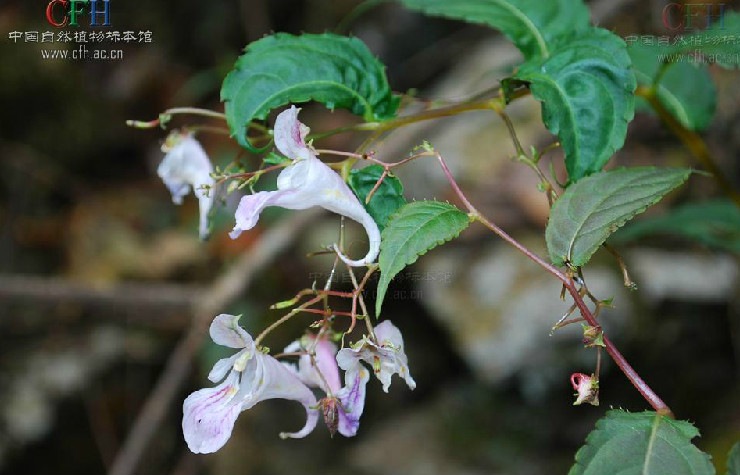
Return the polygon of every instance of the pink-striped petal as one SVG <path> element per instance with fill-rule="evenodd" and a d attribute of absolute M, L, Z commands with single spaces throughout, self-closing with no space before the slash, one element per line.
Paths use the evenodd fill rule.
<path fill-rule="evenodd" d="M 185 440 L 190 450 L 195 453 L 212 453 L 220 449 L 229 439 L 233 429 L 235 421 L 241 410 L 241 406 L 234 399 L 238 391 L 237 381 L 238 377 L 236 373 L 232 373 L 224 382 L 213 388 L 202 389 L 193 393 L 184 400 L 183 407 L 182 427 Z"/>
<path fill-rule="evenodd" d="M 359 420 L 363 412 L 366 393 L 366 386 L 369 379 L 369 372 L 360 364 L 358 364 L 350 370 L 345 372 L 345 386 L 336 394 L 341 404 L 341 408 L 338 412 L 338 432 L 347 437 L 355 436 L 359 428 Z"/>

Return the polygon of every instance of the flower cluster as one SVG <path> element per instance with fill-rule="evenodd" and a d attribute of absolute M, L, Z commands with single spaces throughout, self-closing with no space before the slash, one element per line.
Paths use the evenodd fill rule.
<path fill-rule="evenodd" d="M 268 206 L 277 206 L 294 210 L 300 210 L 318 206 L 347 217 L 361 224 L 366 230 L 369 240 L 369 250 L 363 259 L 353 260 L 342 254 L 335 244 L 334 249 L 342 260 L 350 266 L 362 266 L 372 263 L 378 255 L 380 243 L 380 233 L 377 225 L 339 174 L 317 158 L 316 151 L 305 141 L 310 129 L 298 120 L 299 109 L 293 106 L 278 115 L 274 128 L 275 144 L 279 151 L 293 161 L 277 177 L 277 191 L 262 191 L 242 197 L 235 214 L 235 225 L 230 235 L 234 240 L 244 231 L 251 229 L 255 226 L 262 211 Z M 200 238 L 207 237 L 208 214 L 213 204 L 213 193 L 208 192 L 214 185 L 212 165 L 202 148 L 192 136 L 178 134 L 162 148 L 167 154 L 159 167 L 158 173 L 170 190 L 175 204 L 181 204 L 183 196 L 188 195 L 191 185 L 200 203 Z"/>
<path fill-rule="evenodd" d="M 233 356 L 217 361 L 207 378 L 217 386 L 194 392 L 184 400 L 182 427 L 187 446 L 195 453 L 211 453 L 221 448 L 229 439 L 238 415 L 263 400 L 279 398 L 296 401 L 303 405 L 307 415 L 305 425 L 299 431 L 279 434 L 284 438 L 301 438 L 311 433 L 322 415 L 332 436 L 337 432 L 346 437 L 357 434 L 365 400 L 366 388 L 372 370 L 382 384 L 383 390 L 387 392 L 394 374 L 399 374 L 412 390 L 416 386 L 410 373 L 401 333 L 390 321 L 384 321 L 353 345 L 339 350 L 330 338 L 331 328 L 325 325 L 318 333 L 310 333 L 287 347 L 283 355 L 299 356 L 296 363 L 282 362 L 271 356 L 239 325 L 237 316 L 223 314 L 216 317 L 209 328 L 214 343 L 237 350 Z M 243 195 L 235 213 L 235 225 L 230 235 L 233 239 L 255 226 L 262 211 L 269 205 L 298 210 L 319 206 L 360 223 L 366 230 L 369 240 L 369 249 L 363 259 L 353 260 L 346 256 L 334 244 L 334 249 L 347 266 L 362 266 L 372 263 L 378 255 L 380 243 L 379 227 L 339 174 L 318 159 L 317 153 L 307 141 L 309 129 L 298 120 L 299 109 L 293 106 L 277 116 L 274 128 L 274 138 L 277 149 L 292 161 L 278 175 L 276 190 Z M 173 200 L 178 205 L 192 189 L 200 204 L 200 237 L 208 237 L 208 216 L 214 203 L 215 185 L 213 167 L 202 147 L 190 134 L 172 133 L 163 148 L 166 155 L 157 172 L 171 192 Z"/>
<path fill-rule="evenodd" d="M 262 352 L 248 333 L 238 325 L 238 316 L 222 314 L 215 318 L 210 327 L 210 335 L 215 343 L 239 350 L 233 356 L 219 360 L 207 377 L 218 386 L 197 390 L 184 400 L 182 427 L 187 446 L 195 453 L 212 453 L 221 448 L 229 439 L 238 415 L 263 400 L 279 398 L 297 401 L 304 406 L 307 416 L 304 426 L 297 432 L 279 434 L 283 438 L 302 438 L 312 432 L 322 414 L 332 435 L 337 432 L 347 437 L 355 436 L 359 427 L 359 420 L 364 408 L 365 392 L 370 372 L 362 362 L 368 363 L 387 392 L 393 374 L 400 374 L 412 390 L 416 385 L 410 374 L 400 331 L 388 320 L 379 324 L 373 335 L 367 335 L 351 347 L 340 350 L 323 335 L 308 335 L 285 348 L 285 353 L 300 354 L 297 364 L 281 363 L 275 358 Z M 320 392 L 322 397 L 318 401 L 311 388 Z M 344 386 L 341 385 L 340 366 L 344 371 Z"/>

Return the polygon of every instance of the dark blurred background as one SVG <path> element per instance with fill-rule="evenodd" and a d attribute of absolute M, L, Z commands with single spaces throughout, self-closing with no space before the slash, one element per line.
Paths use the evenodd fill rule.
<path fill-rule="evenodd" d="M 150 120 L 171 106 L 195 106 L 220 110 L 220 83 L 246 44 L 274 30 L 294 33 L 330 31 L 360 3 L 355 0 L 279 0 L 140 2 L 111 1 L 111 31 L 151 32 L 151 41 L 87 46 L 123 50 L 122 60 L 43 59 L 41 49 L 73 49 L 75 42 L 46 44 L 11 40 L 11 32 L 55 31 L 45 20 L 46 1 L 1 0 L 0 7 L 0 395 L 0 474 L 103 473 L 110 469 L 144 403 L 190 324 L 189 304 L 215 282 L 277 222 L 295 216 L 292 212 L 270 212 L 254 231 L 233 242 L 228 238 L 234 202 L 217 212 L 213 237 L 205 244 L 197 240 L 197 204 L 191 195 L 177 208 L 155 173 L 166 131 L 128 129 L 126 119 Z M 192 391 L 208 385 L 205 374 L 224 351 L 203 339 L 182 384 L 178 384 L 137 463 L 135 473 L 495 473 L 508 474 L 565 473 L 588 432 L 609 406 L 641 411 L 648 406 L 610 361 L 605 361 L 600 407 L 572 406 L 571 372 L 593 372 L 594 354 L 581 348 L 579 330 L 566 328 L 549 337 L 550 329 L 568 306 L 558 300 L 559 284 L 483 231 L 471 228 L 458 240 L 425 256 L 392 285 L 383 315 L 402 329 L 417 389 L 412 392 L 396 379 L 387 395 L 373 379 L 358 437 L 331 439 L 322 424 L 307 439 L 282 441 L 276 435 L 302 424 L 302 409 L 293 402 L 268 401 L 241 415 L 229 444 L 215 455 L 190 455 L 180 434 L 181 402 Z M 616 307 L 601 314 L 604 326 L 635 367 L 681 419 L 693 420 L 703 433 L 697 444 L 723 468 L 726 451 L 740 436 L 740 338 L 738 257 L 678 239 L 649 239 L 620 247 L 640 288 L 636 293 L 624 289 L 618 267 L 607 253 L 599 253 L 585 271 L 590 287 L 600 298 L 614 297 Z M 392 89 L 428 99 L 460 100 L 491 87 L 518 62 L 518 53 L 496 33 L 485 28 L 423 17 L 386 1 L 348 25 L 387 66 Z M 441 151 L 472 198 L 482 210 L 543 256 L 547 204 L 531 171 L 508 160 L 513 151 L 501 121 L 482 111 L 405 129 L 383 142 L 378 157 L 393 161 L 427 138 Z M 296 239 L 270 260 L 237 299 L 216 312 L 243 313 L 242 322 L 253 335 L 280 315 L 268 306 L 293 295 L 332 265 L 329 257 L 304 258 L 337 238 L 337 218 L 323 214 L 296 232 Z M 719 164 L 737 186 L 740 175 L 740 83 L 737 72 L 710 69 L 720 94 L 717 117 L 704 135 Z M 613 161 L 620 165 L 651 164 L 699 166 L 654 116 L 640 114 L 632 123 L 625 147 Z M 619 34 L 666 34 L 659 15 L 666 1 L 606 0 L 592 3 L 595 21 Z M 427 162 L 401 171 L 408 198 L 454 199 L 434 166 Z M 523 142 L 542 147 L 554 140 L 541 126 L 538 104 L 529 97 L 511 108 Z M 694 177 L 689 185 L 668 197 L 647 215 L 659 215 L 672 205 L 718 196 L 710 178 Z M 357 121 L 347 114 L 308 105 L 301 119 L 318 131 Z M 226 165 L 240 153 L 235 144 L 219 134 L 199 135 L 215 164 Z M 295 338 L 307 322 L 300 320 L 271 335 L 267 344 L 277 350 Z M 363 137 L 344 134 L 323 142 L 326 147 L 351 151 Z M 172 126 L 215 123 L 198 117 L 176 117 Z M 552 160 L 561 171 L 561 156 L 555 152 Z"/>

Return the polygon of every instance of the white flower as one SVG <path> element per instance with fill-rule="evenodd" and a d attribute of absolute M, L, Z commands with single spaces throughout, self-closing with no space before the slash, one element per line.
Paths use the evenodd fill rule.
<path fill-rule="evenodd" d="M 318 403 L 323 410 L 326 424 L 332 434 L 337 431 L 346 437 L 355 436 L 359 428 L 359 420 L 363 412 L 366 392 L 366 386 L 369 379 L 369 372 L 361 366 L 345 373 L 345 387 L 340 387 L 340 377 L 336 359 L 337 350 L 336 346 L 324 337 L 316 341 L 313 335 L 302 346 L 299 340 L 286 347 L 285 352 L 290 352 L 300 350 L 306 350 L 313 346 L 315 367 L 310 355 L 302 355 L 298 362 L 297 374 L 306 385 L 322 389 L 328 395 Z"/>
<path fill-rule="evenodd" d="M 253 228 L 256 224 L 262 211 L 269 206 L 277 206 L 289 209 L 299 210 L 319 206 L 347 217 L 363 225 L 369 238 L 369 250 L 362 260 L 352 260 L 337 251 L 344 262 L 352 266 L 362 266 L 373 262 L 378 254 L 380 242 L 380 233 L 376 223 L 344 181 L 341 176 L 317 158 L 316 154 L 305 142 L 309 129 L 297 119 L 299 109 L 293 106 L 278 115 L 274 129 L 275 144 L 280 151 L 294 162 L 278 175 L 276 191 L 262 191 L 242 198 L 235 214 L 236 224 L 230 235 L 234 239 L 244 231 Z"/>
<path fill-rule="evenodd" d="M 202 389 L 191 394 L 184 400 L 182 426 L 185 439 L 190 450 L 195 453 L 211 453 L 220 449 L 230 437 L 236 419 L 241 411 L 247 410 L 263 400 L 279 398 L 299 401 L 307 411 L 307 420 L 303 428 L 295 433 L 280 433 L 281 437 L 301 438 L 312 432 L 318 420 L 317 401 L 310 389 L 302 382 L 295 373 L 272 357 L 258 351 L 250 335 L 238 325 L 238 316 L 222 314 L 215 318 L 210 327 L 210 336 L 219 345 L 241 349 L 234 355 L 216 362 L 208 377 L 213 382 L 224 381 L 216 387 Z"/>
<path fill-rule="evenodd" d="M 410 373 L 408 366 L 408 360 L 404 350 L 403 338 L 399 330 L 390 321 L 386 320 L 378 325 L 374 331 L 377 343 L 366 336 L 350 348 L 345 348 L 338 352 L 336 360 L 339 366 L 349 374 L 358 371 L 362 368 L 360 361 L 364 361 L 371 366 L 377 378 L 381 381 L 384 391 L 387 392 L 391 382 L 391 377 L 395 374 L 399 374 L 406 382 L 410 389 L 415 389 L 416 384 Z"/>
<path fill-rule="evenodd" d="M 166 155 L 158 168 L 157 172 L 171 192 L 174 204 L 181 204 L 183 197 L 189 194 L 191 187 L 199 202 L 200 219 L 199 234 L 201 239 L 206 239 L 208 235 L 208 216 L 214 201 L 214 180 L 211 176 L 213 169 L 211 162 L 199 142 L 190 134 L 181 134 L 177 133 L 170 136 L 162 148 Z M 202 187 L 209 187 L 208 191 Z"/>

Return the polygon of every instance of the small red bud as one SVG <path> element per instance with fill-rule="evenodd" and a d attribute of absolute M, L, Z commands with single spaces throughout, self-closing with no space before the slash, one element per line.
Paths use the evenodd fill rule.
<path fill-rule="evenodd" d="M 599 386 L 598 381 L 594 375 L 590 376 L 582 373 L 575 373 L 571 375 L 570 381 L 573 387 L 577 392 L 576 394 L 577 398 L 573 405 L 579 405 L 585 402 L 597 406 L 599 405 Z"/>
<path fill-rule="evenodd" d="M 340 406 L 336 398 L 332 397 L 328 397 L 321 400 L 319 404 L 322 410 L 325 422 L 332 438 L 338 430 L 338 425 L 339 421 L 338 416 L 338 411 Z"/>

